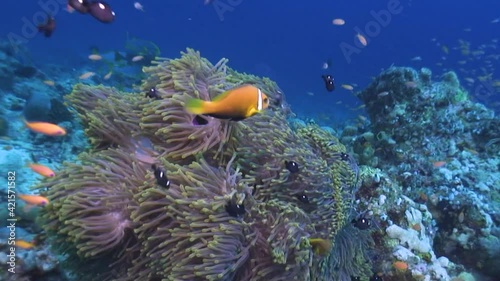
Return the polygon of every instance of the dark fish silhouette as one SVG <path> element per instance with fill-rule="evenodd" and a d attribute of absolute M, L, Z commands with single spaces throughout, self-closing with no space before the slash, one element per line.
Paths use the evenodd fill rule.
<path fill-rule="evenodd" d="M 68 0 L 68 5 L 74 9 L 75 10 L 83 14 L 87 13 L 89 9 L 90 2 L 87 0 Z"/>
<path fill-rule="evenodd" d="M 347 153 L 341 152 L 340 155 L 341 160 L 346 161 L 350 160 L 349 159 L 349 155 Z"/>
<path fill-rule="evenodd" d="M 365 230 L 371 227 L 371 220 L 367 218 L 363 217 L 358 217 L 360 218 L 354 219 L 350 222 L 357 228 L 361 230 Z"/>
<path fill-rule="evenodd" d="M 305 204 L 309 204 L 309 200 L 308 196 L 304 193 L 300 193 L 295 195 L 297 199 L 301 202 Z"/>
<path fill-rule="evenodd" d="M 243 204 L 242 205 L 236 204 L 232 202 L 228 202 L 225 207 L 226 210 L 228 214 L 234 217 L 237 217 L 245 214 L 245 208 Z"/>
<path fill-rule="evenodd" d="M 43 33 L 45 37 L 50 37 L 56 27 L 56 23 L 54 18 L 48 14 L 47 21 L 43 24 L 38 25 L 38 31 Z"/>
<path fill-rule="evenodd" d="M 156 166 L 158 165 L 153 164 L 152 167 L 158 185 L 160 186 L 168 189 L 170 186 L 170 181 L 167 177 L 165 170 L 163 168 Z"/>
<path fill-rule="evenodd" d="M 161 97 L 159 96 L 155 87 L 153 87 L 145 94 L 145 98 L 146 97 L 154 99 L 161 99 Z"/>
<path fill-rule="evenodd" d="M 332 75 L 322 75 L 323 81 L 324 79 L 326 89 L 330 92 L 334 91 L 335 89 L 334 79 Z"/>
<path fill-rule="evenodd" d="M 292 161 L 285 161 L 285 166 L 290 172 L 291 173 L 295 173 L 299 172 L 299 166 L 296 162 Z"/>
<path fill-rule="evenodd" d="M 115 13 L 112 9 L 110 5 L 105 2 L 101 1 L 97 1 L 90 3 L 88 6 L 88 13 L 98 20 L 104 23 L 111 23 L 115 18 Z"/>

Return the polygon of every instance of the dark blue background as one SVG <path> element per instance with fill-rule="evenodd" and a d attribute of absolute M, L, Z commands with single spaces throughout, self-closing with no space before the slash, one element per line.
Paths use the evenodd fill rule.
<path fill-rule="evenodd" d="M 65 5 L 58 5 L 60 11 L 55 14 L 58 29 L 50 39 L 38 35 L 28 40 L 27 45 L 38 62 L 67 62 L 69 57 L 76 56 L 87 57 L 90 46 L 98 46 L 100 50 L 111 50 L 123 48 L 127 35 L 153 41 L 160 46 L 163 57 L 176 57 L 187 47 L 195 48 L 214 63 L 222 57 L 230 58 L 229 65 L 237 70 L 271 77 L 276 80 L 287 96 L 295 112 L 313 114 L 331 113 L 335 115 L 358 114 L 345 108 L 344 104 L 349 103 L 354 107 L 360 105 L 349 91 L 339 89 L 332 93 L 326 92 L 319 76 L 325 72 L 320 67 L 327 58 L 332 58 L 333 67 L 329 72 L 334 75 L 337 85 L 358 83 L 358 90 L 367 85 L 372 77 L 392 64 L 399 65 L 431 68 L 437 78 L 445 70 L 434 65 L 444 54 L 430 38 L 436 38 L 438 42 L 453 48 L 461 38 L 478 46 L 500 36 L 500 24 L 491 24 L 492 19 L 500 17 L 500 1 L 490 0 L 475 1 L 451 0 L 432 1 L 428 0 L 401 0 L 403 12 L 393 16 L 388 26 L 383 27 L 379 35 L 370 39 L 367 47 L 358 54 L 353 55 L 351 63 L 347 62 L 338 46 L 342 41 L 353 45 L 356 25 L 361 28 L 374 19 L 369 12 L 386 9 L 388 1 L 349 0 L 339 1 L 326 0 L 300 1 L 243 0 L 239 1 L 217 0 L 223 3 L 242 2 L 232 10 L 225 13 L 223 22 L 212 5 L 203 6 L 203 0 L 142 0 L 145 9 L 144 13 L 133 8 L 134 1 L 109 0 L 117 15 L 115 23 L 102 24 L 90 17 L 64 11 Z M 45 3 L 50 1 L 17 1 L 11 0 L 3 5 L 0 35 L 15 33 L 21 35 L 24 16 L 31 21 L 34 14 L 42 9 L 39 3 Z M 347 23 L 341 27 L 330 24 L 333 18 L 344 18 Z M 423 62 L 410 61 L 414 56 L 422 56 Z M 343 100 L 344 105 L 335 105 L 338 100 Z M 464 32 L 463 28 L 471 28 L 472 32 Z M 448 63 L 454 59 L 449 55 Z M 306 95 L 311 91 L 315 96 Z"/>

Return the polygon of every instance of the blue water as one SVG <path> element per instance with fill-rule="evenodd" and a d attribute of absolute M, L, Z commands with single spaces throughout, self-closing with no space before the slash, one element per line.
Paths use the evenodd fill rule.
<path fill-rule="evenodd" d="M 362 30 L 374 20 L 372 13 L 387 9 L 388 1 L 335 1 L 317 0 L 312 5 L 310 1 L 216 0 L 212 5 L 204 5 L 202 0 L 140 1 L 146 12 L 137 11 L 133 5 L 134 1 L 108 1 L 116 13 L 116 20 L 111 24 L 103 24 L 89 17 L 65 11 L 65 0 L 40 0 L 29 3 L 18 1 L 4 4 L 0 34 L 14 33 L 23 36 L 37 63 L 72 63 L 68 58 L 88 55 L 91 46 L 97 46 L 101 51 L 122 49 L 128 36 L 153 41 L 159 46 L 163 57 L 178 57 L 179 52 L 188 47 L 200 50 L 202 55 L 214 62 L 223 57 L 230 58 L 230 66 L 240 71 L 267 76 L 277 81 L 286 94 L 295 112 L 306 114 L 329 114 L 340 118 L 360 114 L 346 108 L 360 105 L 356 98 L 348 91 L 341 88 L 330 94 L 324 89 L 320 76 L 324 73 L 333 73 L 337 84 L 357 84 L 356 90 L 360 90 L 370 82 L 371 78 L 392 64 L 431 68 L 436 78 L 447 69 L 454 69 L 459 58 L 453 51 L 458 39 L 462 39 L 477 47 L 500 35 L 500 23 L 490 23 L 500 16 L 500 1 L 486 0 L 472 4 L 468 1 L 416 1 L 400 0 L 398 9 L 401 13 L 393 14 L 387 24 L 369 38 L 369 45 L 346 60 L 339 45 L 343 42 L 353 45 L 355 41 L 356 27 Z M 50 9 L 57 22 L 57 28 L 52 37 L 48 39 L 39 34 L 26 33 L 27 22 L 40 22 L 44 3 L 57 4 Z M 342 18 L 346 20 L 344 27 L 331 25 L 332 18 Z M 334 62 L 330 69 L 325 71 L 320 67 L 327 58 Z M 446 45 L 451 51 L 446 56 L 437 44 Z M 443 66 L 436 66 L 443 56 L 447 57 Z M 499 99 L 497 91 L 486 100 Z M 419 55 L 423 61 L 410 61 Z M 481 67 L 480 62 L 466 67 Z M 492 76 L 499 80 L 500 75 L 498 71 Z M 228 7 L 227 11 L 220 11 L 222 6 Z M 344 102 L 337 106 L 336 101 Z M 492 61 L 498 67 L 498 61 Z M 307 92 L 315 93 L 311 97 Z"/>
<path fill-rule="evenodd" d="M 336 128 L 341 127 L 363 114 L 362 104 L 353 93 L 363 90 L 381 71 L 393 65 L 432 69 L 434 81 L 439 81 L 446 71 L 455 71 L 464 87 L 473 99 L 500 113 L 500 0 L 484 0 L 477 2 L 458 0 L 431 1 L 427 0 L 343 0 L 288 1 L 256 0 L 214 0 L 207 6 L 203 0 L 138 0 L 144 7 L 144 11 L 135 10 L 133 0 L 108 0 L 116 14 L 115 22 L 104 24 L 87 15 L 66 12 L 66 0 L 13 1 L 3 3 L 0 36 L 20 43 L 28 51 L 16 53 L 19 59 L 44 73 L 43 79 L 55 80 L 54 88 L 40 88 L 40 76 L 21 80 L 28 86 L 12 89 L 20 100 L 31 100 L 36 114 L 45 114 L 50 108 L 46 94 L 68 94 L 72 85 L 78 82 L 78 76 L 87 71 L 97 71 L 101 78 L 109 71 L 108 66 L 89 61 L 88 55 L 96 50 L 105 57 L 112 56 L 114 51 L 125 51 L 127 42 L 134 38 L 153 42 L 160 48 L 162 57 L 176 58 L 187 48 L 194 48 L 214 64 L 222 58 L 229 58 L 229 66 L 238 71 L 268 77 L 275 81 L 284 92 L 293 112 L 302 117 L 315 119 L 318 123 Z M 55 142 L 40 149 L 42 141 L 33 142 L 33 149 L 40 158 L 35 159 L 24 146 L 10 153 L 9 161 L 14 163 L 23 157 L 46 164 L 59 165 L 60 143 Z M 47 12 L 55 18 L 58 25 L 53 35 L 47 39 L 36 30 L 36 25 L 45 19 Z M 128 74 L 127 78 L 134 77 L 137 81 L 123 81 L 110 79 L 106 85 L 119 86 L 121 82 L 138 83 L 139 65 L 127 64 L 114 70 Z M 328 93 L 321 78 L 323 74 L 331 74 L 335 78 L 336 90 Z M 361 46 L 356 36 L 359 31 L 368 39 L 368 46 Z M 21 114 L 19 109 L 9 109 L 7 120 Z M 339 27 L 331 23 L 334 18 L 343 18 L 347 23 Z M 464 54 L 460 41 L 470 45 L 470 53 Z M 475 147 L 465 146 L 461 148 L 479 155 Z M 32 90 L 32 95 L 15 91 L 20 89 Z M 353 92 L 344 88 L 342 84 L 354 86 Z M 321 68 L 326 61 L 332 62 L 327 69 Z M 12 149 L 10 144 L 3 147 L 6 153 Z M 449 159 L 427 159 L 428 162 Z M 131 85 L 125 85 L 126 90 L 132 89 Z M 22 183 L 27 188 L 29 179 Z M 15 126 L 9 132 L 17 132 Z M 16 168 L 25 169 L 16 163 Z M 50 89 L 45 93 L 39 89 Z M 469 165 L 468 159 L 463 166 Z"/>

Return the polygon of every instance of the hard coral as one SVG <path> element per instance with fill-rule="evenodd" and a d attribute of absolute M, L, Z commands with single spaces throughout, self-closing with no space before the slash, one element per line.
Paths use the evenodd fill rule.
<path fill-rule="evenodd" d="M 283 106 L 284 96 L 273 81 L 235 72 L 227 73 L 225 58 L 214 65 L 190 49 L 179 59 L 162 60 L 144 70 L 149 77 L 143 82 L 142 92 L 155 88 L 162 99 L 151 99 L 143 95 L 125 94 L 110 88 L 77 85 L 69 99 L 82 119 L 94 148 L 91 152 L 80 157 L 81 164 L 69 164 L 54 178 L 44 184 L 51 203 L 44 211 L 45 229 L 56 237 L 74 265 L 84 262 L 94 270 L 80 273 L 87 279 L 111 280 L 333 280 L 326 272 L 331 261 L 315 254 L 309 239 L 332 241 L 345 223 L 357 184 L 358 168 L 353 158 L 345 153 L 345 147 L 328 132 L 315 125 L 309 125 L 294 132 L 287 123 L 288 108 Z M 249 81 L 258 85 L 272 98 L 281 100 L 263 113 L 239 122 L 232 122 L 186 113 L 183 102 L 194 97 L 208 100 L 228 89 Z M 168 189 L 157 185 L 150 163 L 164 168 L 171 184 Z M 245 211 L 240 214 L 229 213 L 227 205 L 239 205 Z M 298 172 L 292 172 L 286 168 L 286 161 L 293 161 L 299 166 Z"/>

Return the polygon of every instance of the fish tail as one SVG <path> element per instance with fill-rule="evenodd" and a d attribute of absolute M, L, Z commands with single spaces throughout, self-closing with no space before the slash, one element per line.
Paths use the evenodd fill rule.
<path fill-rule="evenodd" d="M 26 128 L 30 128 L 29 124 L 25 117 L 23 116 L 20 117 L 20 118 L 23 123 L 24 124 Z"/>
<path fill-rule="evenodd" d="M 187 101 L 185 106 L 187 111 L 193 114 L 202 114 L 204 113 L 204 109 L 205 101 L 200 99 L 194 99 L 194 98 Z"/>

